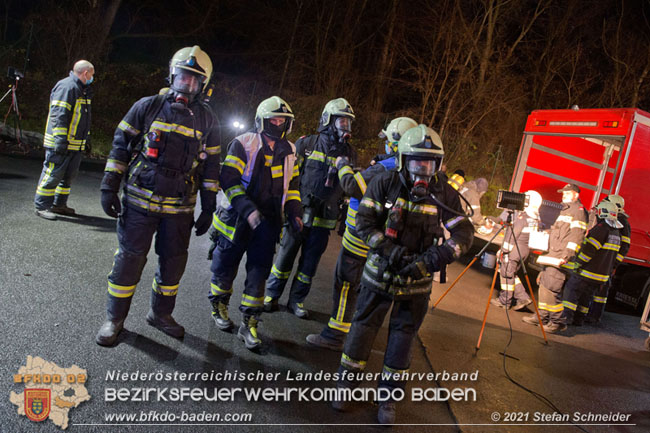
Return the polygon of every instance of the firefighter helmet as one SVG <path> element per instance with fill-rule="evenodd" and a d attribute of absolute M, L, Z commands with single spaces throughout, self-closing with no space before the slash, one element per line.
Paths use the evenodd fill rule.
<path fill-rule="evenodd" d="M 538 192 L 533 190 L 530 190 L 525 193 L 528 199 L 528 202 L 524 210 L 527 214 L 529 210 L 534 214 L 538 214 L 539 209 L 541 206 L 543 201 L 542 197 Z"/>
<path fill-rule="evenodd" d="M 355 119 L 354 111 L 351 106 L 346 99 L 342 98 L 336 98 L 338 99 L 331 100 L 326 104 L 324 108 L 321 116 L 320 123 L 322 127 L 328 126 L 334 117 L 347 117 L 351 120 Z"/>
<path fill-rule="evenodd" d="M 285 138 L 291 131 L 294 119 L 294 115 L 290 106 L 281 98 L 276 95 L 262 101 L 258 106 L 256 111 L 255 122 L 256 132 L 260 133 L 264 132 L 271 137 L 277 139 Z M 286 118 L 283 125 L 277 126 L 270 122 L 270 118 L 279 117 Z"/>
<path fill-rule="evenodd" d="M 416 157 L 420 159 L 432 159 L 436 160 L 436 170 L 440 169 L 444 155 L 444 150 L 442 141 L 439 135 L 431 128 L 423 124 L 418 125 L 418 126 L 411 128 L 403 134 L 398 143 L 398 170 L 403 169 L 405 157 L 410 156 Z"/>
<path fill-rule="evenodd" d="M 624 209 L 625 203 L 625 201 L 623 197 L 619 195 L 613 194 L 608 196 L 606 200 L 616 205 L 618 213 L 621 214 L 625 215 Z"/>
<path fill-rule="evenodd" d="M 386 139 L 391 151 L 396 153 L 397 149 L 397 145 L 401 137 L 410 129 L 418 125 L 416 121 L 408 117 L 398 117 L 389 122 L 388 125 L 379 133 L 379 137 Z"/>
<path fill-rule="evenodd" d="M 209 56 L 197 45 L 190 47 L 186 47 L 179 50 L 174 54 L 170 61 L 169 68 L 169 75 L 168 79 L 172 90 L 191 95 L 196 95 L 206 87 L 210 79 L 212 72 L 212 63 Z M 196 78 L 198 85 L 198 89 L 192 84 L 184 82 L 176 78 L 185 75 L 187 78 L 187 72 L 192 77 Z"/>
<path fill-rule="evenodd" d="M 602 200 L 596 207 L 596 213 L 598 218 L 609 220 L 613 222 L 617 220 L 618 212 L 618 208 L 616 204 L 610 201 Z"/>

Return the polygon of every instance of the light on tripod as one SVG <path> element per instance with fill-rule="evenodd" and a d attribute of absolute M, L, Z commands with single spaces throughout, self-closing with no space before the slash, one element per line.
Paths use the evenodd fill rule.
<path fill-rule="evenodd" d="M 528 196 L 525 194 L 512 191 L 500 190 L 499 189 L 497 197 L 497 207 L 501 209 L 507 209 L 515 211 L 523 211 L 528 204 Z"/>

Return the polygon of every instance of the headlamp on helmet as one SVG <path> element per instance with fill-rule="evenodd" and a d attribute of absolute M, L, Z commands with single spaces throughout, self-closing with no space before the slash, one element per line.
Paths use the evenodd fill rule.
<path fill-rule="evenodd" d="M 268 136 L 275 139 L 283 139 L 291 132 L 294 119 L 294 115 L 290 106 L 281 98 L 277 96 L 273 96 L 263 101 L 258 105 L 256 113 L 255 122 L 256 132 L 263 133 Z M 284 118 L 284 122 L 278 121 L 278 118 Z"/>

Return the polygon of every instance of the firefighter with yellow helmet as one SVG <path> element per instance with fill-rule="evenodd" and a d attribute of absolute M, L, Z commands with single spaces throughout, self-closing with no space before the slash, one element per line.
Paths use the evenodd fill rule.
<path fill-rule="evenodd" d="M 338 351 L 342 350 L 345 338 L 349 331 L 352 317 L 356 305 L 357 289 L 369 248 L 356 231 L 356 215 L 358 211 L 360 202 L 366 191 L 368 183 L 376 176 L 387 171 L 397 169 L 397 149 L 400 138 L 410 129 L 417 126 L 417 122 L 407 117 L 399 117 L 394 119 L 380 132 L 379 137 L 385 140 L 385 154 L 375 159 L 375 163 L 361 172 L 354 173 L 348 160 L 341 157 L 336 160 L 338 176 L 345 194 L 350 197 L 350 200 L 345 221 L 346 226 L 339 255 L 336 264 L 333 291 L 333 299 L 332 313 L 327 325 L 323 329 L 320 334 L 309 334 L 306 339 L 310 345 Z"/>
<path fill-rule="evenodd" d="M 406 387 L 404 376 L 410 365 L 412 344 L 426 313 L 434 273 L 455 260 L 472 245 L 473 227 L 464 214 L 458 193 L 446 182 L 446 178 L 437 175 L 444 155 L 443 144 L 437 133 L 425 125 L 419 125 L 408 130 L 399 140 L 397 170 L 387 170 L 372 179 L 360 204 L 356 219 L 356 228 L 360 237 L 369 247 L 368 258 L 363 269 L 357 306 L 340 362 L 338 388 L 349 388 L 359 386 L 358 376 L 364 370 L 379 328 L 391 308 L 388 340 L 384 358 L 384 368 L 378 387 L 390 390 Z M 395 402 L 389 399 L 379 402 L 378 421 L 383 424 L 393 424 L 395 420 Z M 349 402 L 340 397 L 333 402 L 334 409 L 345 411 L 349 406 Z M 440 246 L 438 241 L 443 235 L 443 225 L 452 235 Z"/>
<path fill-rule="evenodd" d="M 96 343 L 109 346 L 115 343 L 123 327 L 155 233 L 155 250 L 159 257 L 157 270 L 153 279 L 151 295 L 151 307 L 146 319 L 149 324 L 174 337 L 183 337 L 185 329 L 172 318 L 179 285 L 187 260 L 191 229 L 195 227 L 197 237 L 208 231 L 216 203 L 219 171 L 220 149 L 213 114 L 200 100 L 199 95 L 208 83 L 212 72 L 212 64 L 208 55 L 197 46 L 183 48 L 175 53 L 169 64 L 170 92 L 142 98 L 133 105 L 117 127 L 101 184 L 101 204 L 106 214 L 117 219 L 118 246 L 108 281 L 107 318 L 96 336 Z M 200 196 L 201 214 L 194 222 L 194 214 L 198 194 Z M 122 184 L 122 200 L 118 195 Z"/>
<path fill-rule="evenodd" d="M 233 324 L 228 314 L 228 306 L 240 261 L 245 253 L 247 257 L 245 286 L 239 308 L 244 317 L 238 330 L 238 337 L 250 351 L 261 346 L 257 328 L 258 320 L 263 309 L 264 285 L 272 267 L 275 248 L 285 219 L 292 233 L 299 234 L 302 229 L 302 209 L 298 187 L 299 171 L 295 161 L 295 147 L 287 138 L 294 120 L 294 115 L 289 105 L 281 97 L 274 96 L 261 102 L 257 108 L 254 130 L 235 137 L 229 144 L 220 177 L 220 182 L 224 195 L 214 216 L 211 236 L 216 243 L 212 260 L 212 276 L 209 298 L 213 309 L 212 314 L 218 328 L 225 331 L 231 330 Z"/>
<path fill-rule="evenodd" d="M 335 227 L 340 214 L 339 202 L 344 195 L 337 176 L 335 161 L 340 155 L 352 160 L 353 150 L 349 143 L 351 128 L 355 115 L 351 105 L 342 97 L 327 102 L 320 118 L 318 133 L 300 138 L 296 143 L 296 154 L 300 168 L 300 196 L 302 201 L 304 229 L 299 233 L 285 225 L 279 250 L 266 285 L 266 296 L 264 300 L 264 310 L 271 311 L 278 309 L 278 301 L 283 292 L 293 268 L 295 258 L 302 248 L 297 271 L 291 285 L 287 308 L 299 318 L 308 318 L 309 312 L 304 306 L 304 301 L 310 291 L 311 283 L 322 255 L 326 249 L 330 233 Z"/>

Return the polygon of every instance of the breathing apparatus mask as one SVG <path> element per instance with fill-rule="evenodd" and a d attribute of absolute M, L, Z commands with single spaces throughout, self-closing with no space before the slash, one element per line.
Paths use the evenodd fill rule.
<path fill-rule="evenodd" d="M 347 142 L 351 137 L 351 130 L 352 118 L 348 117 L 340 117 L 336 116 L 334 123 L 334 127 L 340 143 Z"/>
<path fill-rule="evenodd" d="M 174 102 L 171 106 L 176 109 L 185 109 L 194 99 L 200 92 L 203 82 L 204 77 L 183 68 L 173 68 L 172 73 L 172 80 L 170 87 L 174 94 Z"/>
<path fill-rule="evenodd" d="M 264 124 L 263 133 L 270 138 L 277 140 L 281 140 L 290 132 L 292 119 L 288 119 L 283 117 L 273 117 L 275 118 L 263 119 Z"/>
<path fill-rule="evenodd" d="M 411 194 L 414 196 L 419 198 L 427 196 L 429 192 L 429 185 L 437 169 L 436 159 L 425 159 L 417 157 L 413 157 L 407 156 L 405 159 L 405 167 L 409 177 L 409 183 L 411 187 Z"/>

